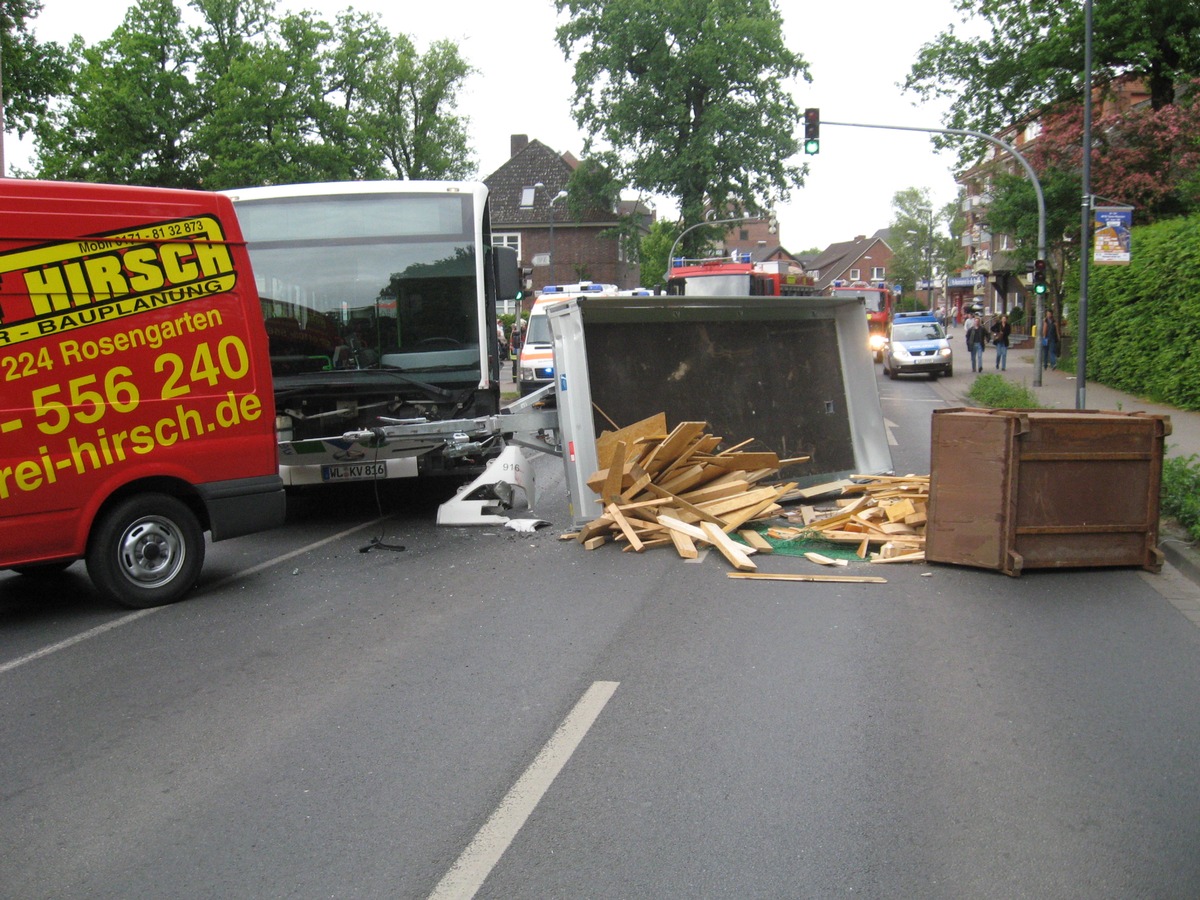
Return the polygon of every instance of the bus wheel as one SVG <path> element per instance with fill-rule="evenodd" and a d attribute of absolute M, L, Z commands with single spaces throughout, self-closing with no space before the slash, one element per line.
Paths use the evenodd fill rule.
<path fill-rule="evenodd" d="M 152 493 L 133 496 L 121 501 L 103 515 L 94 528 L 89 544 L 86 560 L 89 577 L 105 596 L 121 605 L 132 608 L 145 608 L 177 602 L 197 582 L 202 567 L 205 549 L 203 531 L 194 513 L 182 502 L 168 495 Z"/>

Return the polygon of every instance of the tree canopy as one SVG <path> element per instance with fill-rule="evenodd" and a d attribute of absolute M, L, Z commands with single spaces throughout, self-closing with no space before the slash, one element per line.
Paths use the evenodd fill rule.
<path fill-rule="evenodd" d="M 888 243 L 893 255 L 888 267 L 888 281 L 902 285 L 904 298 L 925 297 L 924 288 L 918 293 L 916 283 L 925 281 L 930 275 L 946 274 L 959 268 L 963 262 L 963 251 L 955 235 L 956 220 L 959 215 L 956 202 L 939 209 L 934 206 L 926 189 L 909 188 L 895 193 L 892 201 L 894 216 L 890 226 Z"/>
<path fill-rule="evenodd" d="M 62 93 L 67 73 L 66 55 L 63 48 L 54 43 L 39 43 L 29 29 L 30 24 L 43 9 L 41 0 L 0 0 L 0 108 L 5 126 L 14 126 L 20 136 L 30 132 L 50 98 Z"/>
<path fill-rule="evenodd" d="M 973 37 L 963 37 L 951 27 L 922 48 L 903 85 L 923 98 L 946 97 L 952 100 L 945 122 L 947 127 L 995 134 L 1057 102 L 1082 97 L 1084 66 L 1084 11 L 1076 0 L 958 0 L 957 7 Z M 1095 82 L 1102 84 L 1123 76 L 1134 76 L 1146 82 L 1155 110 L 1174 102 L 1176 85 L 1200 74 L 1200 4 L 1193 2 L 1166 3 L 1161 0 L 1093 0 L 1093 69 Z M 978 145 L 969 144 L 963 162 L 977 156 Z"/>
<path fill-rule="evenodd" d="M 198 27 L 185 25 L 176 0 L 137 0 L 113 35 L 91 47 L 76 37 L 71 46 L 72 64 L 49 109 L 35 124 L 38 173 L 44 177 L 219 189 L 258 184 L 347 179 L 468 177 L 476 171 L 466 135 L 466 120 L 455 112 L 463 81 L 473 71 L 450 42 L 438 42 L 421 54 L 408 36 L 389 34 L 376 15 L 344 10 L 331 25 L 309 11 L 275 16 L 271 0 L 188 0 L 201 19 Z"/>
<path fill-rule="evenodd" d="M 628 187 L 679 199 L 683 226 L 702 223 L 706 209 L 762 211 L 803 183 L 804 167 L 796 164 L 799 112 L 787 88 L 790 80 L 809 77 L 806 62 L 784 44 L 781 16 L 773 0 L 556 0 L 556 8 L 568 16 L 556 36 L 566 56 L 574 58 L 575 120 L 588 136 L 585 151 L 599 156 Z M 709 238 L 701 228 L 685 237 L 687 253 Z"/>

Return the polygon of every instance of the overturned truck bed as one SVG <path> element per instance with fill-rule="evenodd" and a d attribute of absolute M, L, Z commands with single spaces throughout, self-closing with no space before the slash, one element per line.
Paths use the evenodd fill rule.
<path fill-rule="evenodd" d="M 772 451 L 782 459 L 809 457 L 809 461 L 779 472 L 786 480 L 811 485 L 857 473 L 890 472 L 891 461 L 868 344 L 867 322 L 861 298 L 769 298 L 589 297 L 564 301 L 548 310 L 554 348 L 557 402 L 573 523 L 582 524 L 597 514 L 596 497 L 586 483 L 597 468 L 596 435 L 665 412 L 668 422 L 706 421 L 712 433 L 733 442 L 754 437 L 754 448 Z"/>

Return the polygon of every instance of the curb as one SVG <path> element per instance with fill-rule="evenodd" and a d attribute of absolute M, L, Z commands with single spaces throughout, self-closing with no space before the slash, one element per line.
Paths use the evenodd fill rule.
<path fill-rule="evenodd" d="M 1194 583 L 1200 585 L 1200 553 L 1197 549 L 1195 544 L 1189 544 L 1177 538 L 1160 539 L 1159 547 L 1168 562 L 1178 570 L 1185 577 Z"/>

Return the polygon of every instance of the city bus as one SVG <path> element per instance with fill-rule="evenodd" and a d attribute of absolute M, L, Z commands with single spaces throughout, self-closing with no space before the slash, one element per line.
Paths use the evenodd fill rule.
<path fill-rule="evenodd" d="M 269 339 L 281 476 L 289 486 L 443 474 L 468 476 L 479 472 L 503 449 L 501 439 L 486 427 L 439 428 L 437 424 L 495 416 L 500 408 L 499 349 L 496 337 L 496 302 L 516 297 L 520 275 L 514 251 L 491 246 L 487 187 L 477 182 L 390 181 L 306 184 L 228 190 L 243 228 Z M 415 425 L 404 437 L 350 438 L 346 435 L 403 423 Z"/>

